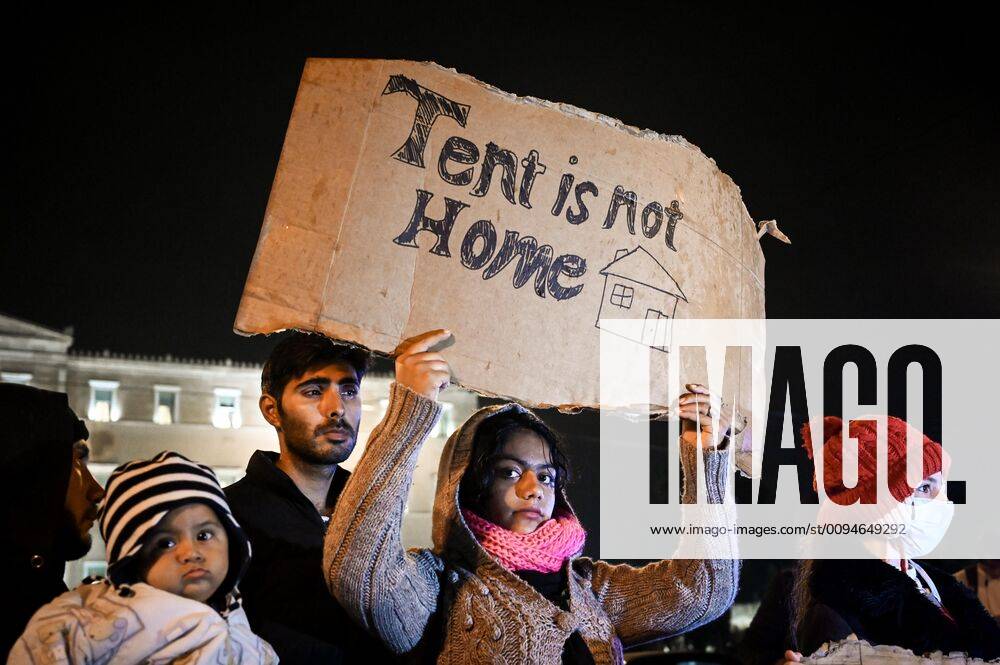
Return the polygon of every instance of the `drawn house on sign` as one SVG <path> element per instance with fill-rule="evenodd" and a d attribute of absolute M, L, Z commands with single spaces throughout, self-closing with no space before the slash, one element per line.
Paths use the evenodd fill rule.
<path fill-rule="evenodd" d="M 628 329 L 631 333 L 623 336 L 660 351 L 668 352 L 670 344 L 670 332 L 679 300 L 688 301 L 677 282 L 651 254 L 641 247 L 631 250 L 621 249 L 616 252 L 615 259 L 599 271 L 605 278 L 603 297 L 595 326 L 601 328 L 601 319 L 641 319 L 645 321 L 644 325 Z M 621 335 L 623 329 L 615 329 L 613 333 Z"/>

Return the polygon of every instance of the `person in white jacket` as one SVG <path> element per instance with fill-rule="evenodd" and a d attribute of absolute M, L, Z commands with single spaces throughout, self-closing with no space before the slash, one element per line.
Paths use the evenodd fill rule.
<path fill-rule="evenodd" d="M 107 546 L 108 578 L 87 582 L 61 595 L 37 611 L 11 652 L 7 663 L 77 663 L 128 664 L 146 662 L 253 664 L 269 665 L 279 661 L 270 645 L 252 633 L 235 588 L 250 559 L 250 544 L 231 513 L 213 470 L 172 452 L 164 452 L 149 460 L 138 460 L 121 465 L 110 475 L 99 527 Z"/>

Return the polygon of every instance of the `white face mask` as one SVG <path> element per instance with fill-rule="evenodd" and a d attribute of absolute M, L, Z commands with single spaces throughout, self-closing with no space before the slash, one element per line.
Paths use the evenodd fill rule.
<path fill-rule="evenodd" d="M 894 508 L 885 516 L 883 521 L 888 524 L 894 523 L 904 525 L 905 533 L 891 540 L 891 544 L 903 558 L 916 558 L 927 555 L 936 548 L 943 538 L 954 515 L 954 504 L 943 498 L 932 499 L 911 497 Z"/>

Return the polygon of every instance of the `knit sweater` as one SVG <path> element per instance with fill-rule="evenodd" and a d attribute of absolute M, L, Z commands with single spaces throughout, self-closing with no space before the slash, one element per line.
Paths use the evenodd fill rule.
<path fill-rule="evenodd" d="M 331 591 L 352 617 L 398 654 L 431 649 L 439 663 L 559 663 L 565 641 L 578 630 L 597 663 L 623 663 L 623 648 L 691 630 L 720 616 L 734 601 L 739 569 L 734 538 L 721 537 L 701 545 L 711 558 L 700 560 L 663 560 L 639 568 L 580 557 L 567 560 L 568 610 L 553 604 L 517 575 L 503 567 L 481 547 L 465 523 L 458 504 L 458 488 L 468 462 L 476 429 L 487 418 L 520 406 L 508 404 L 481 409 L 450 437 L 440 459 L 433 522 L 433 549 L 403 550 L 400 539 L 401 522 L 420 446 L 432 430 L 442 410 L 439 405 L 394 382 L 385 419 L 373 431 L 365 451 L 338 502 L 324 544 L 324 573 Z M 721 502 L 727 471 L 727 451 L 705 451 L 706 486 L 710 501 Z M 695 447 L 683 445 L 681 454 L 687 487 L 694 487 L 697 462 Z"/>

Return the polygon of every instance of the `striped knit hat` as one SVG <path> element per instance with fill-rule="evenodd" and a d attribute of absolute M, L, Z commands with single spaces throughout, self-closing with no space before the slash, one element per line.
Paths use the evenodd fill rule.
<path fill-rule="evenodd" d="M 118 585 L 140 582 L 137 557 L 143 545 L 144 538 L 171 510 L 192 503 L 201 503 L 213 508 L 227 532 L 229 545 L 229 566 L 227 574 L 214 597 L 223 598 L 234 589 L 250 561 L 250 544 L 242 529 L 234 518 L 216 476 L 210 467 L 192 461 L 177 453 L 165 451 L 148 460 L 135 460 L 117 467 L 110 476 L 99 518 L 101 534 L 106 544 L 109 580 Z"/>

